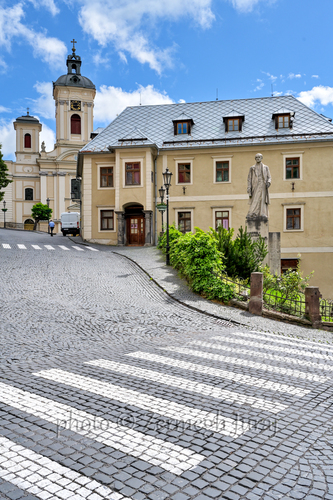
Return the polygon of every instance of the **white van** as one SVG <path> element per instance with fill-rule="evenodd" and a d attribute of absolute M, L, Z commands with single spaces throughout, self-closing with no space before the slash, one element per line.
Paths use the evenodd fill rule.
<path fill-rule="evenodd" d="M 67 234 L 71 234 L 76 235 L 80 233 L 80 213 L 76 212 L 63 212 L 65 213 L 61 213 L 61 231 L 64 237 Z"/>

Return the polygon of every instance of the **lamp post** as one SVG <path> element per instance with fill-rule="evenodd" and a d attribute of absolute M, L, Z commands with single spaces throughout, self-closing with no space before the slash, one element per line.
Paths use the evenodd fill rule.
<path fill-rule="evenodd" d="M 160 189 L 159 188 L 159 193 L 161 204 L 162 205 L 164 201 L 165 190 L 162 185 Z M 161 211 L 162 221 L 162 234 L 163 232 L 163 218 L 164 210 L 159 210 Z"/>
<path fill-rule="evenodd" d="M 166 195 L 167 207 L 166 211 L 167 213 L 167 223 L 166 221 L 167 226 L 166 231 L 167 229 L 167 234 L 166 255 L 166 265 L 170 265 L 170 257 L 169 253 L 170 249 L 169 244 L 169 189 L 171 185 L 171 181 L 172 173 L 166 167 L 166 171 L 163 174 L 163 180 L 166 191 Z"/>
<path fill-rule="evenodd" d="M 51 199 L 47 198 L 46 201 L 48 207 L 49 209 L 50 200 Z M 50 233 L 49 222 L 48 224 L 48 235 Z"/>
<path fill-rule="evenodd" d="M 2 210 L 4 214 L 4 228 L 6 228 L 6 217 L 5 219 L 6 211 L 9 209 L 6 209 L 6 202 L 4 199 L 3 204 L 3 208 Z"/>

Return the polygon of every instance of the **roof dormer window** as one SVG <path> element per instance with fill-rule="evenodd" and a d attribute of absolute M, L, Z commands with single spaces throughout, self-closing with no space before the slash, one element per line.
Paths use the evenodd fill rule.
<path fill-rule="evenodd" d="M 194 124 L 194 122 L 192 118 L 190 118 L 183 113 L 178 117 L 178 119 L 173 120 L 174 130 L 174 135 L 190 135 L 191 133 L 191 129 Z"/>
<path fill-rule="evenodd" d="M 223 121 L 225 125 L 225 132 L 232 132 L 237 131 L 241 132 L 242 130 L 242 125 L 245 120 L 245 116 L 234 110 L 233 110 L 223 117 Z"/>
<path fill-rule="evenodd" d="M 292 127 L 295 113 L 289 110 L 285 109 L 282 109 L 278 111 L 274 113 L 273 112 L 272 118 L 275 122 L 275 128 L 276 130 L 280 129 L 284 129 L 288 128 L 291 129 Z"/>

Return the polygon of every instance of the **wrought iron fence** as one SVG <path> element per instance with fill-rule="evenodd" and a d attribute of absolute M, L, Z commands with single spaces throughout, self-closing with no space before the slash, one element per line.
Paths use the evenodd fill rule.
<path fill-rule="evenodd" d="M 278 291 L 270 290 L 269 292 L 264 290 L 263 294 L 264 308 L 296 316 L 303 318 L 305 315 L 305 296 L 301 291 L 295 297 L 289 298 Z"/>
<path fill-rule="evenodd" d="M 225 275 L 224 274 L 221 278 L 223 282 L 230 284 L 234 291 L 234 298 L 238 299 L 239 300 L 246 301 L 250 299 L 250 287 L 248 283 L 244 281 L 240 280 L 239 281 L 235 281 L 231 279 Z"/>
<path fill-rule="evenodd" d="M 321 318 L 323 322 L 333 322 L 333 300 L 331 299 L 321 299 L 320 302 L 320 306 L 319 304 L 320 310 Z"/>

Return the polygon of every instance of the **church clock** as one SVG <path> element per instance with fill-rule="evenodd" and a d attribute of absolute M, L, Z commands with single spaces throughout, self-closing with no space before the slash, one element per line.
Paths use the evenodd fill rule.
<path fill-rule="evenodd" d="M 70 104 L 71 110 L 80 111 L 81 111 L 81 101 L 75 100 L 71 100 L 71 106 Z"/>

